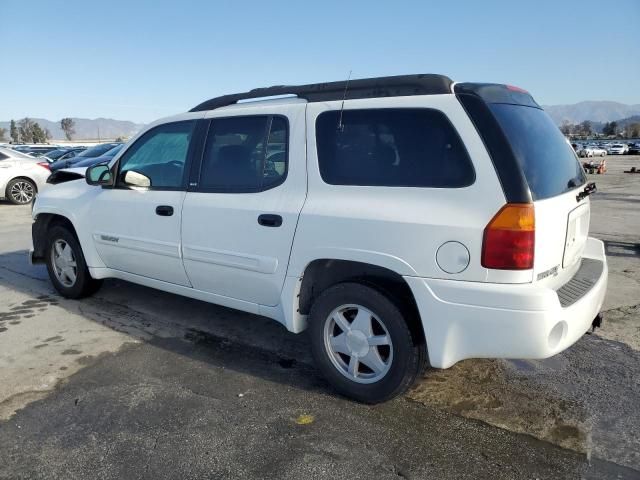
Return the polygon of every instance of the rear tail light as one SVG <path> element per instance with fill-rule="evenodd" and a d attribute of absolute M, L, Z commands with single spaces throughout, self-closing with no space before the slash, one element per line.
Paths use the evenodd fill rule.
<path fill-rule="evenodd" d="M 37 164 L 42 167 L 45 168 L 50 171 L 50 166 L 48 162 L 38 162 Z"/>
<path fill-rule="evenodd" d="M 485 228 L 484 232 L 481 263 L 483 267 L 491 269 L 514 270 L 524 270 L 533 268 L 535 237 L 535 217 L 533 204 L 507 204 L 497 213 Z"/>

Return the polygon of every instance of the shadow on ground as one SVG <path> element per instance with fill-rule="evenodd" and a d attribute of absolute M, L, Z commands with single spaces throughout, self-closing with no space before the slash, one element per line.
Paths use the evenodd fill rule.
<path fill-rule="evenodd" d="M 552 359 L 543 361 L 468 360 L 444 371 L 431 371 L 406 397 L 424 406 L 433 414 L 433 407 L 465 417 L 486 422 L 513 432 L 524 433 L 558 445 L 634 468 L 640 468 L 640 454 L 635 447 L 639 443 L 640 419 L 635 399 L 640 398 L 640 388 L 636 380 L 640 363 L 638 353 L 619 343 L 588 336 L 567 352 Z M 55 295 L 43 268 L 25 265 L 26 252 L 13 252 L 0 255 L 0 285 L 32 295 L 34 303 L 12 310 L 0 309 L 0 321 L 8 328 L 16 315 L 21 319 L 33 314 L 33 307 L 46 308 L 37 303 L 58 303 L 60 307 L 143 341 L 150 347 L 167 352 L 167 358 L 183 358 L 191 365 L 203 365 L 238 373 L 257 381 L 283 385 L 287 392 L 295 391 L 304 396 L 319 396 L 341 405 L 350 403 L 331 395 L 328 386 L 316 373 L 311 364 L 305 337 L 291 334 L 271 320 L 119 281 L 108 281 L 97 296 L 79 301 L 64 300 Z M 226 397 L 247 393 L 241 389 L 225 393 Z M 92 388 L 99 388 L 104 377 L 98 376 Z M 154 402 L 153 395 L 144 402 Z M 162 383 L 160 374 L 155 381 Z"/>
<path fill-rule="evenodd" d="M 37 314 L 52 306 L 58 306 L 139 340 L 166 348 L 180 345 L 174 342 L 165 343 L 166 339 L 178 339 L 191 347 L 179 346 L 180 354 L 187 354 L 190 347 L 201 359 L 202 352 L 242 352 L 253 358 L 260 358 L 266 363 L 285 370 L 294 367 L 307 370 L 309 375 L 320 388 L 327 389 L 328 385 L 315 374 L 305 336 L 292 334 L 279 324 L 266 318 L 179 296 L 118 280 L 106 280 L 100 291 L 92 297 L 77 301 L 61 298 L 50 284 L 45 266 L 31 266 L 26 263 L 27 252 L 0 253 L 0 285 L 34 297 L 11 307 L 0 307 L 0 334 L 11 328 L 12 324 L 28 321 L 37 324 Z M 18 275 L 7 277 L 3 270 Z M 86 363 L 91 359 L 83 357 Z"/>
<path fill-rule="evenodd" d="M 636 243 L 628 242 L 605 240 L 606 255 L 610 257 L 640 257 L 640 243 Z"/>

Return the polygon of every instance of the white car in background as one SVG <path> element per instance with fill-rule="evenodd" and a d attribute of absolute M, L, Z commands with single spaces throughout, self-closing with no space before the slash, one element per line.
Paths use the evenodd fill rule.
<path fill-rule="evenodd" d="M 613 144 L 609 145 L 607 149 L 607 153 L 610 155 L 623 155 L 627 153 L 628 151 L 628 146 L 620 143 L 618 144 Z"/>
<path fill-rule="evenodd" d="M 0 147 L 0 199 L 5 199 L 14 204 L 21 205 L 28 204 L 34 199 L 36 194 L 46 185 L 46 181 L 50 174 L 48 162 L 42 160 L 8 148 Z"/>
<path fill-rule="evenodd" d="M 582 145 L 577 147 L 576 153 L 578 157 L 583 158 L 593 157 L 594 155 L 594 151 L 593 147 L 585 145 Z"/>
<path fill-rule="evenodd" d="M 599 146 L 595 145 L 591 145 L 587 147 L 591 150 L 591 156 L 598 156 L 603 157 L 607 155 L 607 150 Z"/>

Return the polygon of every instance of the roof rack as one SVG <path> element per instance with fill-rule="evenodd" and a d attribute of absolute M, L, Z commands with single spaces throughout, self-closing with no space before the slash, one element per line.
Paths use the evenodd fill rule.
<path fill-rule="evenodd" d="M 347 100 L 368 98 L 442 94 L 451 93 L 452 80 L 444 75 L 430 74 L 417 74 L 352 80 L 348 81 L 348 88 L 346 95 Z M 342 100 L 345 93 L 346 81 L 288 86 L 284 85 L 253 89 L 249 92 L 225 95 L 208 100 L 191 109 L 190 112 L 211 110 L 234 104 L 241 100 L 287 95 L 293 95 L 311 102 Z"/>

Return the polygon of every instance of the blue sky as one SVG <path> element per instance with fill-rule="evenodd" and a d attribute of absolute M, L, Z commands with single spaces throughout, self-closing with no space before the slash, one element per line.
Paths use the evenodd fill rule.
<path fill-rule="evenodd" d="M 344 79 L 352 69 L 354 78 L 413 73 L 443 73 L 458 81 L 485 81 L 509 83 L 528 89 L 541 104 L 573 103 L 584 100 L 611 100 L 627 103 L 640 103 L 640 0 L 603 0 L 437 1 L 313 1 L 154 1 L 0 0 L 0 120 L 30 116 L 57 120 L 64 116 L 117 118 L 143 122 L 186 110 L 208 97 L 276 84 L 306 83 Z"/>

